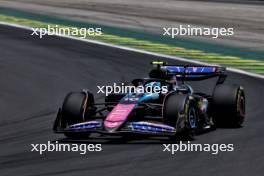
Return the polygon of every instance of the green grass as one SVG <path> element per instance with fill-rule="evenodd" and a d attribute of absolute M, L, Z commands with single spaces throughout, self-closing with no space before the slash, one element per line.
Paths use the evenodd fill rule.
<path fill-rule="evenodd" d="M 127 37 L 105 33 L 102 28 L 103 34 L 99 36 L 91 36 L 87 35 L 87 39 L 99 41 L 112 44 L 134 48 L 168 55 L 177 56 L 192 60 L 195 60 L 215 64 L 227 66 L 244 70 L 255 73 L 264 74 L 264 61 L 260 60 L 256 60 L 248 58 L 242 58 L 238 56 L 227 55 L 219 54 L 221 53 L 207 52 L 202 50 L 192 49 L 185 48 L 163 43 L 150 41 L 131 37 Z M 74 27 L 76 26 L 61 25 L 53 23 L 44 22 L 40 20 L 35 20 L 24 18 L 20 18 L 12 16 L 2 15 L 0 13 L 0 21 L 16 24 L 29 27 L 41 28 L 45 28 L 49 25 L 54 28 L 56 24 L 59 28 L 70 27 Z"/>

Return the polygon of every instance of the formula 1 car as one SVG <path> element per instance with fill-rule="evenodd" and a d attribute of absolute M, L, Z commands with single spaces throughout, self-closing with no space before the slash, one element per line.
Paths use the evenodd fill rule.
<path fill-rule="evenodd" d="M 197 131 L 201 131 L 217 127 L 241 127 L 245 118 L 245 94 L 242 86 L 224 84 L 226 76 L 224 67 L 213 66 L 179 65 L 170 65 L 161 61 L 153 61 L 154 68 L 149 73 L 149 77 L 141 79 L 133 79 L 132 84 L 136 89 L 140 86 L 144 88 L 154 87 L 155 88 L 165 87 L 167 91 L 153 92 L 135 92 L 108 94 L 105 98 L 105 102 L 101 103 L 95 103 L 93 94 L 86 90 L 79 92 L 70 92 L 65 98 L 62 106 L 59 110 L 53 128 L 54 132 L 59 133 L 63 133 L 68 137 L 74 138 L 83 137 L 88 137 L 92 133 L 100 133 L 104 135 L 110 135 L 141 134 L 157 136 L 168 136 L 172 138 L 179 137 L 191 139 Z M 218 77 L 212 94 L 207 94 L 200 92 L 195 92 L 193 89 L 186 81 L 198 81 L 208 79 Z"/>

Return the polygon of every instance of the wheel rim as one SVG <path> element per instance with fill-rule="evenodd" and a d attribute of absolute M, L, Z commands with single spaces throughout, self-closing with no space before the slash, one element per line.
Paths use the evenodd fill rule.
<path fill-rule="evenodd" d="M 196 113 L 194 108 L 190 108 L 188 115 L 189 117 L 189 123 L 191 128 L 195 128 L 196 126 Z"/>

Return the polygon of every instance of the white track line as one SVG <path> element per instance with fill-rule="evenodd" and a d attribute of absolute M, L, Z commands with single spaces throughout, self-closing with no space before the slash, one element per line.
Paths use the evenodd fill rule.
<path fill-rule="evenodd" d="M 92 43 L 94 44 L 101 45 L 109 47 L 116 48 L 133 52 L 135 52 L 150 55 L 155 56 L 161 58 L 165 58 L 180 61 L 196 64 L 209 65 L 207 66 L 213 65 L 217 65 L 215 64 L 211 64 L 203 62 L 191 60 L 179 57 L 162 54 L 160 54 L 143 50 L 139 49 L 137 49 L 121 46 L 110 44 L 98 41 L 87 39 L 83 39 L 71 36 L 63 35 L 55 35 L 57 36 L 69 39 L 76 40 L 84 42 Z M 233 72 L 249 76 L 253 77 L 258 78 L 264 79 L 264 75 L 257 74 L 253 73 L 238 69 L 227 67 L 227 70 Z M 4 25 L 14 27 L 28 30 L 32 31 L 32 28 L 25 26 L 9 23 L 0 21 L 0 25 Z"/>

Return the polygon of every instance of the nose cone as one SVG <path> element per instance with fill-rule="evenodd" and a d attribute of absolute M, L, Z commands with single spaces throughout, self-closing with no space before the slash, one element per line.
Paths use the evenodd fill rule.
<path fill-rule="evenodd" d="M 110 132 L 114 132 L 115 131 L 122 125 L 123 121 L 113 121 L 115 122 L 111 121 L 105 121 L 104 124 L 105 129 Z"/>
<path fill-rule="evenodd" d="M 137 105 L 135 104 L 118 104 L 109 114 L 107 117 L 104 122 L 104 126 L 107 131 L 111 132 L 115 131 L 124 123 L 125 123 L 130 113 L 134 108 Z"/>

